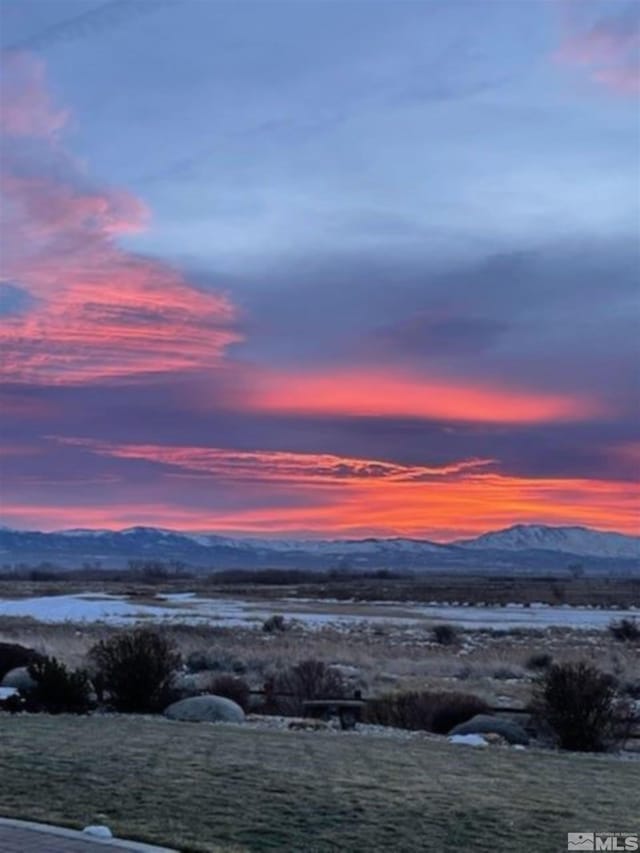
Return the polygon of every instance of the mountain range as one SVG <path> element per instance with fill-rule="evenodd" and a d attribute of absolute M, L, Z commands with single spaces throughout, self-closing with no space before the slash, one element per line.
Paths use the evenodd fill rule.
<path fill-rule="evenodd" d="M 397 538 L 336 539 L 330 540 L 233 538 L 210 533 L 195 534 L 150 527 L 133 527 L 117 531 L 107 530 L 79 529 L 45 532 L 0 528 L 0 564 L 6 568 L 47 563 L 63 569 L 74 569 L 91 563 L 106 568 L 125 568 L 130 561 L 152 560 L 181 563 L 190 568 L 211 571 L 233 568 L 374 569 L 485 571 L 565 572 L 572 570 L 640 575 L 640 537 L 579 527 L 556 527 L 541 525 L 516 525 L 506 529 L 444 544 L 422 539 Z"/>

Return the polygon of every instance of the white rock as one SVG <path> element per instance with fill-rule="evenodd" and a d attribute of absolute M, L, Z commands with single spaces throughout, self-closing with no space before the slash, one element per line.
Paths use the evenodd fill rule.
<path fill-rule="evenodd" d="M 92 825 L 85 827 L 82 831 L 83 833 L 94 837 L 101 838 L 112 838 L 113 836 L 111 830 L 107 826 L 103 825 Z"/>

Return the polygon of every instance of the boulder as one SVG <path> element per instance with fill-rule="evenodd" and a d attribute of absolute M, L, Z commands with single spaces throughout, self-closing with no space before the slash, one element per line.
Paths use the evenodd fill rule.
<path fill-rule="evenodd" d="M 7 672 L 0 683 L 0 686 L 9 688 L 10 687 L 24 691 L 29 691 L 34 689 L 36 685 L 34 679 L 30 676 L 26 667 L 18 667 Z"/>
<path fill-rule="evenodd" d="M 32 648 L 13 643 L 0 642 L 0 679 L 2 679 L 7 672 L 20 667 L 26 667 L 27 665 L 40 659 L 42 656 Z"/>
<path fill-rule="evenodd" d="M 83 834 L 102 839 L 109 839 L 113 837 L 111 830 L 106 825 L 89 825 L 82 830 Z"/>
<path fill-rule="evenodd" d="M 226 698 L 212 694 L 203 695 L 187 698 L 174 703 L 164 710 L 164 715 L 170 719 L 176 720 L 198 722 L 221 722 L 240 723 L 245 721 L 245 715 L 241 707 L 234 702 Z"/>
<path fill-rule="evenodd" d="M 523 728 L 517 723 L 512 720 L 500 717 L 483 714 L 478 714 L 471 719 L 454 727 L 448 735 L 487 734 L 498 734 L 511 744 L 529 745 L 529 737 Z"/>

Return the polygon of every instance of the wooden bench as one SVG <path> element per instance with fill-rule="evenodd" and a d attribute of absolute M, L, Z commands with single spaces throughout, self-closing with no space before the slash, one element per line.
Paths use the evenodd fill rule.
<path fill-rule="evenodd" d="M 338 717 L 342 729 L 347 730 L 355 728 L 356 723 L 362 720 L 362 712 L 367 702 L 361 699 L 340 699 L 326 699 L 308 700 L 303 703 L 305 717 L 312 717 L 325 720 Z"/>

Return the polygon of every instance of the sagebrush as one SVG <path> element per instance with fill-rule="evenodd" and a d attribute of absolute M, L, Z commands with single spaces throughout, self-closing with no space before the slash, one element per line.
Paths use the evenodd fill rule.
<path fill-rule="evenodd" d="M 617 694 L 615 678 L 586 662 L 554 664 L 538 678 L 534 688 L 532 707 L 540 722 L 551 729 L 559 746 L 564 749 L 579 751 L 601 751 L 606 749 L 615 741 L 616 732 L 627 711 Z"/>
<path fill-rule="evenodd" d="M 21 693 L 25 702 L 25 710 L 34 711 L 45 711 L 52 714 L 67 713 L 85 713 L 92 707 L 91 684 L 85 670 L 70 670 L 54 657 L 45 657 L 32 662 L 28 667 L 28 672 L 35 683 L 34 687 Z"/>
<path fill-rule="evenodd" d="M 173 699 L 171 684 L 173 677 L 181 662 L 181 657 L 172 641 L 160 631 L 149 628 L 140 628 L 119 633 L 107 640 L 100 641 L 90 649 L 89 656 L 103 689 L 108 693 L 110 704 L 117 710 L 125 712 L 155 712 L 163 709 Z"/>
<path fill-rule="evenodd" d="M 418 691 L 389 693 L 371 700 L 367 703 L 366 714 L 367 722 L 411 730 L 424 730 L 442 734 L 448 733 L 453 727 L 470 719 L 475 715 L 489 712 L 489 707 L 483 699 L 472 694 L 452 692 Z"/>

